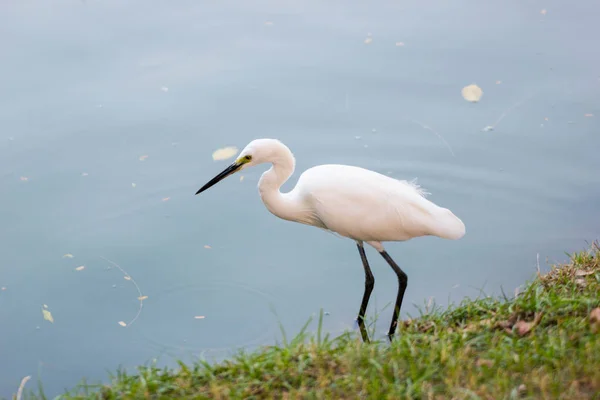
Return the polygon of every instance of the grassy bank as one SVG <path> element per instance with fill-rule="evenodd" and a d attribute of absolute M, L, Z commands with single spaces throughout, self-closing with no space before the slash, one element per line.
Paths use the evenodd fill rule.
<path fill-rule="evenodd" d="M 590 250 L 572 255 L 568 264 L 553 267 L 551 271 L 526 284 L 515 298 L 467 300 L 444 311 L 438 310 L 417 319 L 403 322 L 392 345 L 386 342 L 362 344 L 356 334 L 346 335 L 334 339 L 318 334 L 314 336 L 301 335 L 286 343 L 247 354 L 240 354 L 228 361 L 215 365 L 204 364 L 182 365 L 176 370 L 143 367 L 133 374 L 118 372 L 107 387 L 78 387 L 64 398 L 101 398 L 106 399 L 129 398 L 272 398 L 475 399 L 600 399 L 600 266 L 600 249 L 596 243 Z"/>

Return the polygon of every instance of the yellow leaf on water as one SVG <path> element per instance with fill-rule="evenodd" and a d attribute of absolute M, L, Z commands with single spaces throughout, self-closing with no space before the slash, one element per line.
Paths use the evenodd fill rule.
<path fill-rule="evenodd" d="M 462 90 L 461 92 L 464 99 L 471 102 L 478 102 L 482 96 L 483 92 L 481 88 L 475 84 L 470 84 L 472 85 L 465 86 Z"/>
<path fill-rule="evenodd" d="M 131 277 L 127 275 L 125 275 L 124 278 L 126 280 L 131 280 Z"/>
<path fill-rule="evenodd" d="M 138 300 L 142 301 L 148 298 L 149 297 L 145 295 L 143 296 L 138 297 Z"/>
<path fill-rule="evenodd" d="M 45 308 L 43 308 L 42 311 L 44 319 L 52 323 L 54 322 L 53 316 L 52 315 L 50 311 Z"/>
<path fill-rule="evenodd" d="M 139 157 L 139 160 L 142 161 L 146 160 L 148 157 L 148 155 L 143 155 Z"/>
<path fill-rule="evenodd" d="M 213 152 L 212 156 L 213 160 L 223 160 L 228 159 L 236 155 L 238 151 L 239 150 L 235 147 L 231 146 L 230 147 L 220 148 Z"/>
<path fill-rule="evenodd" d="M 204 248 L 209 249 L 211 249 L 211 246 L 209 245 L 205 245 Z"/>
<path fill-rule="evenodd" d="M 203 319 L 206 317 L 204 316 L 196 316 L 193 318 L 198 319 Z"/>
<path fill-rule="evenodd" d="M 77 271 L 81 271 L 86 268 L 85 267 L 85 266 L 81 265 L 83 266 L 76 267 L 75 270 Z"/>
<path fill-rule="evenodd" d="M 125 327 L 128 325 L 123 321 L 120 321 L 117 323 L 123 327 Z"/>
<path fill-rule="evenodd" d="M 73 258 L 74 256 L 72 254 L 68 253 L 66 254 L 65 255 L 64 253 L 63 258 Z"/>

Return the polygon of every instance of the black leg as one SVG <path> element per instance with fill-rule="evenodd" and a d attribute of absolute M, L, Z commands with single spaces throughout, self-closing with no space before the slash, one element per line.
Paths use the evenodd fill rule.
<path fill-rule="evenodd" d="M 374 286 L 374 278 L 371 270 L 368 263 L 365 252 L 362 242 L 357 242 L 357 245 L 361 258 L 365 272 L 365 288 L 363 297 L 358 317 L 358 323 L 361 333 L 364 342 L 369 342 L 368 334 L 364 326 L 364 318 L 366 311 L 369 299 Z"/>
<path fill-rule="evenodd" d="M 408 277 L 394 261 L 385 250 L 380 253 L 392 268 L 398 277 L 399 287 L 393 315 L 388 335 L 390 340 L 391 340 L 396 328 L 401 306 L 408 281 Z"/>

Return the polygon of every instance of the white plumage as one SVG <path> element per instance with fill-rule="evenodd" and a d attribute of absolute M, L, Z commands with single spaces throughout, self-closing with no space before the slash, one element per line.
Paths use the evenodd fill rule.
<path fill-rule="evenodd" d="M 449 239 L 457 239 L 463 236 L 465 232 L 464 224 L 450 210 L 438 206 L 424 197 L 424 191 L 412 182 L 397 180 L 381 174 L 358 167 L 342 165 L 321 165 L 309 169 L 301 175 L 295 188 L 288 194 L 307 210 L 311 210 L 325 228 L 352 239 L 368 242 L 403 241 L 416 237 L 427 235 L 433 235 Z M 374 245 L 379 250 L 380 246 Z"/>
<path fill-rule="evenodd" d="M 359 315 L 359 323 L 364 339 L 366 334 L 362 324 L 367 303 L 374 280 L 364 253 L 363 242 L 370 244 L 388 261 L 398 276 L 400 288 L 389 336 L 393 334 L 407 282 L 406 274 L 397 266 L 385 251 L 382 242 L 393 241 L 404 241 L 417 237 L 428 235 L 455 240 L 465 236 L 465 224 L 447 208 L 441 207 L 426 199 L 426 192 L 413 181 L 398 180 L 360 167 L 333 164 L 316 166 L 305 171 L 299 178 L 295 187 L 289 193 L 281 193 L 280 188 L 294 172 L 295 160 L 289 148 L 276 139 L 258 139 L 249 143 L 240 153 L 235 162 L 201 188 L 196 194 L 200 193 L 231 174 L 246 168 L 265 163 L 271 163 L 272 167 L 262 175 L 258 185 L 261 199 L 269 211 L 280 218 L 325 229 L 356 241 L 365 270 L 366 281 L 365 294 Z"/>

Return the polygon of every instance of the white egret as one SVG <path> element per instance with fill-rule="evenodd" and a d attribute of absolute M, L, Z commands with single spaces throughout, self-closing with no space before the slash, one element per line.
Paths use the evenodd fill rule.
<path fill-rule="evenodd" d="M 425 192 L 415 183 L 396 179 L 359 167 L 343 165 L 321 165 L 310 168 L 301 175 L 295 187 L 289 193 L 281 193 L 280 188 L 291 176 L 295 167 L 295 159 L 289 148 L 277 139 L 257 139 L 249 143 L 240 153 L 234 162 L 195 193 L 199 194 L 235 172 L 264 163 L 272 164 L 271 168 L 262 174 L 258 184 L 260 196 L 267 209 L 276 216 L 283 219 L 313 226 L 334 232 L 356 242 L 365 272 L 365 289 L 357 320 L 364 340 L 369 341 L 364 326 L 364 317 L 370 296 L 374 286 L 374 278 L 368 263 L 363 244 L 365 242 L 375 248 L 393 269 L 398 278 L 399 288 L 388 336 L 391 340 L 394 333 L 407 284 L 407 276 L 385 250 L 382 241 L 404 241 L 417 237 L 429 235 L 455 240 L 465 236 L 465 224 L 449 210 L 438 206 L 425 198 Z"/>

